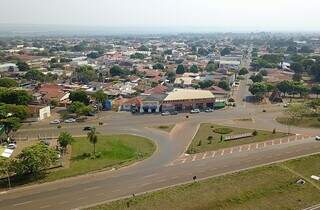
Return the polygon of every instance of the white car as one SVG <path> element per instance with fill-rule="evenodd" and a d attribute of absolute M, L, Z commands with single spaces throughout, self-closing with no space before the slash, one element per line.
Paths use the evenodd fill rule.
<path fill-rule="evenodd" d="M 160 114 L 163 116 L 169 116 L 170 114 L 170 112 L 166 111 L 168 112 L 164 112 Z"/>
<path fill-rule="evenodd" d="M 320 141 L 320 136 L 316 136 L 315 139 L 315 140 Z"/>
<path fill-rule="evenodd" d="M 8 144 L 7 148 L 10 149 L 16 149 L 17 148 L 16 144 L 12 143 Z"/>
<path fill-rule="evenodd" d="M 52 121 L 51 120 L 50 124 L 60 124 L 61 122 L 61 121 L 57 119 Z"/>
<path fill-rule="evenodd" d="M 190 112 L 191 114 L 200 113 L 200 110 L 198 109 L 192 109 Z"/>
<path fill-rule="evenodd" d="M 77 121 L 73 118 L 70 118 L 63 121 L 66 123 L 73 123 Z"/>
<path fill-rule="evenodd" d="M 214 110 L 210 108 L 209 108 L 204 111 L 208 113 L 210 112 L 213 112 Z"/>

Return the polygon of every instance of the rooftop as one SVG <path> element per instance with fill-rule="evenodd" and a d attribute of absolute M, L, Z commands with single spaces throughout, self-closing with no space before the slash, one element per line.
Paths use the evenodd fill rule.
<path fill-rule="evenodd" d="M 208 90 L 204 90 L 186 89 L 175 89 L 163 100 L 166 101 L 171 101 L 182 100 L 207 99 L 213 99 L 214 97 L 214 95 Z"/>

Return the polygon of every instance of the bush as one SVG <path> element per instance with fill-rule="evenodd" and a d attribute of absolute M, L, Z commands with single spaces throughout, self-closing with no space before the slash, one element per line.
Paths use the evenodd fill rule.
<path fill-rule="evenodd" d="M 213 130 L 215 133 L 224 134 L 228 134 L 232 132 L 233 130 L 230 128 L 220 127 L 222 128 L 216 128 Z"/>
<path fill-rule="evenodd" d="M 275 134 L 276 133 L 276 129 L 274 128 L 272 133 Z"/>
<path fill-rule="evenodd" d="M 213 139 L 213 136 L 207 136 L 209 137 L 206 139 L 211 140 Z"/>
<path fill-rule="evenodd" d="M 230 98 L 229 97 L 228 102 L 234 102 L 236 101 L 232 98 Z"/>
<path fill-rule="evenodd" d="M 254 130 L 256 131 L 253 131 L 252 135 L 255 136 L 259 135 L 258 134 L 258 131 Z"/>

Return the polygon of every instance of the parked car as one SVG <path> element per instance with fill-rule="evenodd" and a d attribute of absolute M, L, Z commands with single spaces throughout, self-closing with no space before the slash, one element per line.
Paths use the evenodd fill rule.
<path fill-rule="evenodd" d="M 320 136 L 316 136 L 315 139 L 318 141 L 320 141 Z"/>
<path fill-rule="evenodd" d="M 17 147 L 17 145 L 13 143 L 9 143 L 11 144 L 8 144 L 7 148 L 10 149 L 16 149 Z"/>
<path fill-rule="evenodd" d="M 214 110 L 210 108 L 209 108 L 204 111 L 208 113 L 210 112 L 213 112 Z"/>
<path fill-rule="evenodd" d="M 73 118 L 70 118 L 63 121 L 66 123 L 73 123 L 77 121 Z"/>
<path fill-rule="evenodd" d="M 91 131 L 92 128 L 88 126 L 87 126 L 83 128 L 83 131 Z"/>
<path fill-rule="evenodd" d="M 200 110 L 198 109 L 193 109 L 189 112 L 192 114 L 200 113 Z"/>
<path fill-rule="evenodd" d="M 166 116 L 170 115 L 170 112 L 166 111 L 167 112 L 162 112 L 161 114 L 162 116 Z"/>
<path fill-rule="evenodd" d="M 58 119 L 56 119 L 52 121 L 51 120 L 50 124 L 60 124 L 62 122 Z"/>
<path fill-rule="evenodd" d="M 178 115 L 178 112 L 177 111 L 174 111 L 170 112 L 170 115 Z"/>

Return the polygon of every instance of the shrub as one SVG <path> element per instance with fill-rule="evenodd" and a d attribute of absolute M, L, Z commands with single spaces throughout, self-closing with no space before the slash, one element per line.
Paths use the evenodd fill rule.
<path fill-rule="evenodd" d="M 206 139 L 211 140 L 213 139 L 213 136 L 207 136 L 209 137 Z"/>
<path fill-rule="evenodd" d="M 57 128 L 59 129 L 63 126 L 60 125 L 58 125 Z"/>
<path fill-rule="evenodd" d="M 276 133 L 276 129 L 274 128 L 272 133 L 275 134 Z"/>
<path fill-rule="evenodd" d="M 216 128 L 213 130 L 215 133 L 224 134 L 228 134 L 232 132 L 233 130 L 230 128 L 220 127 L 222 128 Z"/>
<path fill-rule="evenodd" d="M 229 97 L 228 102 L 234 102 L 236 101 L 232 98 L 230 98 Z"/>
<path fill-rule="evenodd" d="M 256 131 L 253 131 L 252 135 L 255 136 L 259 135 L 258 134 L 258 131 L 254 130 Z"/>

